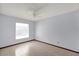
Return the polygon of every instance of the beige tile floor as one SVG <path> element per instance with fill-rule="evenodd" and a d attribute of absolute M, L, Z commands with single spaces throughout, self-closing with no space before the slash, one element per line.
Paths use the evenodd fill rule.
<path fill-rule="evenodd" d="M 0 49 L 0 56 L 79 56 L 79 54 L 66 50 L 52 46 L 47 44 L 36 41 L 30 41 L 32 42 L 28 42 L 17 45 L 9 47 L 2 49 Z"/>

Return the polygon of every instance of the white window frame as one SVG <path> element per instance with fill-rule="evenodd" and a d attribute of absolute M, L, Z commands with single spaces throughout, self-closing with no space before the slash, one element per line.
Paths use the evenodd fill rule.
<path fill-rule="evenodd" d="M 16 23 L 16 40 L 18 40 L 18 39 L 29 38 L 29 24 L 26 24 L 26 23 Z M 25 28 L 26 29 L 27 28 L 27 31 L 23 29 L 23 28 Z M 17 31 L 19 30 L 20 32 Z M 25 32 L 27 32 L 26 34 Z M 19 35 L 18 33 L 20 33 Z M 22 28 L 22 27 L 24 27 Z M 22 30 L 23 29 L 23 31 Z M 26 28 L 25 27 L 26 27 Z M 17 32 L 18 32 L 18 33 Z M 24 33 L 23 32 L 24 32 Z M 22 35 L 22 36 L 21 36 Z"/>

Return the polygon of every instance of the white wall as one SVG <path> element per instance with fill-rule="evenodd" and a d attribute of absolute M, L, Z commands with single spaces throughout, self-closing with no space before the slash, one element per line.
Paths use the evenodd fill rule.
<path fill-rule="evenodd" d="M 79 11 L 76 11 L 72 12 L 60 15 L 45 19 L 45 20 L 38 21 L 36 24 L 36 39 L 42 41 L 56 45 L 66 48 L 77 51 L 79 52 Z"/>
<path fill-rule="evenodd" d="M 34 39 L 35 36 L 34 35 L 35 30 L 34 26 L 35 26 L 34 22 L 26 20 L 13 17 L 0 14 L 0 47 L 2 47 L 14 44 L 21 42 L 22 42 Z M 31 37 L 20 40 L 16 40 L 15 37 L 16 36 L 15 33 L 16 24 L 15 26 L 16 22 L 24 23 L 28 23 L 30 28 L 29 29 L 30 32 L 29 35 Z"/>

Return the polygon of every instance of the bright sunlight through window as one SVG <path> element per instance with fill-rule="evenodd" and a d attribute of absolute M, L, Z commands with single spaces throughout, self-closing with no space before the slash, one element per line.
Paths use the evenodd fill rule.
<path fill-rule="evenodd" d="M 29 24 L 20 23 L 16 23 L 16 39 L 29 38 Z"/>

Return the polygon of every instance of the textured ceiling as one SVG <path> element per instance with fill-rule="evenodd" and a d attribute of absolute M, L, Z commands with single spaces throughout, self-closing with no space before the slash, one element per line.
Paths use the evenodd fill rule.
<path fill-rule="evenodd" d="M 30 20 L 35 21 L 44 19 L 50 17 L 58 15 L 69 12 L 74 11 L 79 9 L 79 4 L 60 4 L 56 3 L 58 4 L 54 3 L 6 3 L 8 4 L 3 3 L 1 4 L 0 5 L 0 13 L 3 14 L 10 16 L 17 17 Z"/>

